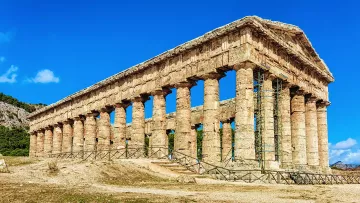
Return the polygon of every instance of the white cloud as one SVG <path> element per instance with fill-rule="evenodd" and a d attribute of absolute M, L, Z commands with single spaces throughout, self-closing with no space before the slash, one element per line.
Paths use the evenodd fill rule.
<path fill-rule="evenodd" d="M 0 63 L 1 63 L 5 62 L 6 58 L 3 56 L 1 56 L 0 59 Z"/>
<path fill-rule="evenodd" d="M 337 149 L 348 149 L 352 147 L 357 144 L 356 140 L 352 139 L 353 138 L 348 138 L 347 140 L 336 143 L 332 148 Z"/>
<path fill-rule="evenodd" d="M 14 83 L 16 82 L 16 78 L 17 76 L 16 72 L 18 69 L 19 68 L 13 65 L 7 70 L 4 74 L 0 76 L 0 83 Z"/>
<path fill-rule="evenodd" d="M 360 150 L 355 151 L 357 152 L 351 152 L 345 155 L 347 156 L 344 158 L 344 162 L 346 163 L 353 164 L 360 164 Z"/>
<path fill-rule="evenodd" d="M 60 81 L 59 77 L 55 77 L 54 73 L 50 70 L 46 69 L 39 71 L 35 77 L 35 78 L 30 79 L 29 82 L 40 83 L 58 83 Z"/>
<path fill-rule="evenodd" d="M 0 44 L 3 43 L 8 43 L 12 40 L 13 36 L 13 33 L 11 32 L 0 32 Z"/>

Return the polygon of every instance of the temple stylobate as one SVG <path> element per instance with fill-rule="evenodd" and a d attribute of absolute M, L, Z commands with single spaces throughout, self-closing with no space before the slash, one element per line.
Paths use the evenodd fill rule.
<path fill-rule="evenodd" d="M 142 63 L 130 68 L 35 112 L 30 115 L 30 157 L 47 157 L 52 154 L 83 152 L 82 156 L 90 157 L 93 151 L 104 151 L 128 148 L 137 148 L 136 153 L 143 154 L 143 150 L 158 148 L 159 157 L 169 152 L 169 132 L 175 133 L 173 150 L 187 156 L 220 166 L 226 160 L 232 159 L 226 167 L 239 168 L 259 168 L 273 170 L 293 170 L 329 173 L 327 111 L 329 103 L 328 85 L 334 78 L 326 65 L 316 52 L 302 30 L 295 26 L 254 17 L 246 17 L 216 29 Z M 219 80 L 226 76 L 226 71 L 234 70 L 236 74 L 236 96 L 231 100 L 219 101 Z M 204 81 L 204 106 L 191 108 L 191 96 L 190 91 L 200 79 Z M 166 115 L 166 96 L 176 87 L 176 112 Z M 153 99 L 152 119 L 145 119 L 144 105 L 151 95 Z M 203 136 L 200 150 L 197 141 L 197 128 L 202 124 Z M 132 105 L 132 123 L 126 123 L 126 110 Z M 110 112 L 115 112 L 114 126 L 110 122 Z M 234 134 L 231 126 L 234 121 Z"/>

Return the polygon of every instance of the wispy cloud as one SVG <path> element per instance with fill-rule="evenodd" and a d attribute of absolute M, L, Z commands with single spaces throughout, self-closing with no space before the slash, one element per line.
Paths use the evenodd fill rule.
<path fill-rule="evenodd" d="M 6 58 L 4 56 L 0 56 L 0 63 L 1 63 L 5 62 Z"/>
<path fill-rule="evenodd" d="M 13 40 L 14 33 L 12 32 L 0 32 L 0 44 L 3 43 L 7 43 L 11 42 L 12 38 Z"/>
<path fill-rule="evenodd" d="M 357 142 L 356 140 L 352 138 L 348 138 L 347 140 L 341 141 L 335 144 L 333 144 L 329 143 L 329 154 L 330 162 L 331 164 L 337 162 L 337 161 L 341 161 L 347 164 L 360 164 L 360 150 L 357 146 Z"/>
<path fill-rule="evenodd" d="M 18 67 L 14 66 L 13 64 L 4 74 L 0 76 L 0 83 L 15 83 L 16 81 L 17 74 L 16 73 L 18 69 Z"/>
<path fill-rule="evenodd" d="M 28 82 L 39 83 L 58 83 L 60 81 L 59 77 L 56 77 L 52 71 L 48 69 L 44 69 L 44 70 L 39 71 L 34 78 L 27 80 Z"/>
<path fill-rule="evenodd" d="M 349 138 L 347 140 L 336 143 L 333 147 L 335 149 L 348 149 L 357 144 L 357 141 L 355 139 Z"/>

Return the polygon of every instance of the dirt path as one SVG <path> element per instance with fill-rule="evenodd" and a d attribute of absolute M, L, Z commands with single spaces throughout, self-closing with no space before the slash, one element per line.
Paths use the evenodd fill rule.
<path fill-rule="evenodd" d="M 59 171 L 55 173 L 50 173 L 47 164 L 50 160 L 30 160 L 25 158 L 21 160 L 9 160 L 11 173 L 0 173 L 0 202 L 50 202 L 265 202 L 322 202 L 360 202 L 360 185 L 302 186 L 290 185 L 232 183 L 199 177 L 196 184 L 181 184 L 176 181 L 176 173 L 152 164 L 150 160 L 128 160 L 112 162 L 86 162 L 70 160 L 60 161 L 57 164 Z"/>

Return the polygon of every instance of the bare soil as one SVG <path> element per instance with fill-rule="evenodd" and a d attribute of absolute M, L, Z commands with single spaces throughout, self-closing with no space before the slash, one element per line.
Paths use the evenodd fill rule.
<path fill-rule="evenodd" d="M 177 174 L 169 170 L 151 163 L 151 160 L 122 160 L 111 162 L 85 162 L 77 160 L 49 160 L 32 159 L 25 157 L 4 157 L 9 167 L 10 173 L 0 173 L 0 202 L 168 202 L 281 202 L 360 202 L 360 185 L 323 185 L 315 186 L 309 185 L 305 186 L 287 185 L 234 183 L 204 178 L 196 178 L 197 184 L 181 184 L 176 181 Z M 49 170 L 48 162 L 56 162 L 58 169 L 57 173 Z"/>

